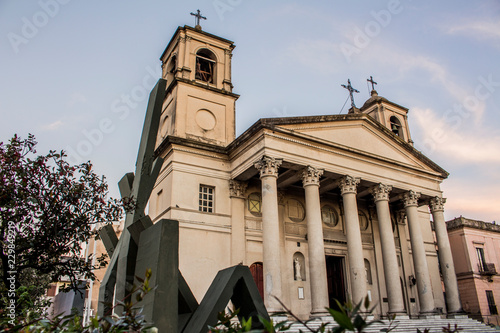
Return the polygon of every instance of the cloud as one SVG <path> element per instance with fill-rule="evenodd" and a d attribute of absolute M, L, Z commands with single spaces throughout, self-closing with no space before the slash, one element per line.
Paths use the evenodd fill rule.
<path fill-rule="evenodd" d="M 438 155 L 452 160 L 458 163 L 467 164 L 490 163 L 500 163 L 500 135 L 492 131 L 485 127 L 478 129 L 476 127 L 468 128 L 467 118 L 453 112 L 446 113 L 439 115 L 433 109 L 425 109 L 413 108 L 412 115 L 421 132 L 423 152 L 430 155 Z M 476 133 L 481 133 L 480 137 Z"/>
<path fill-rule="evenodd" d="M 42 128 L 43 130 L 52 131 L 56 130 L 65 124 L 60 120 L 54 122 L 53 123 L 42 126 Z"/>
<path fill-rule="evenodd" d="M 414 54 L 400 50 L 396 50 L 391 55 L 391 57 L 387 57 L 383 49 L 387 49 L 388 45 L 384 45 L 377 51 L 370 52 L 369 57 L 377 62 L 383 63 L 388 66 L 398 66 L 401 72 L 408 72 L 414 70 L 419 72 L 419 76 L 423 75 L 420 70 L 424 70 L 429 77 L 431 82 L 439 83 L 441 89 L 443 89 L 454 99 L 460 104 L 464 104 L 468 97 L 474 97 L 474 87 L 465 87 L 458 83 L 460 80 L 453 76 L 444 65 L 440 61 L 436 60 L 429 56 Z M 479 99 L 476 104 L 467 108 L 473 113 L 475 124 L 480 124 L 486 108 L 485 102 Z M 394 46 L 389 47 L 394 49 Z"/>
<path fill-rule="evenodd" d="M 78 104 L 82 104 L 86 102 L 87 102 L 87 98 L 81 93 L 78 92 L 71 94 L 68 102 L 68 106 L 71 107 L 72 107 Z"/>
<path fill-rule="evenodd" d="M 445 33 L 455 35 L 461 35 L 471 37 L 477 40 L 482 41 L 488 41 L 489 43 L 493 42 L 496 47 L 500 47 L 500 21 L 496 20 L 492 20 L 478 19 L 479 20 L 456 24 L 452 24 L 445 27 L 444 28 Z"/>

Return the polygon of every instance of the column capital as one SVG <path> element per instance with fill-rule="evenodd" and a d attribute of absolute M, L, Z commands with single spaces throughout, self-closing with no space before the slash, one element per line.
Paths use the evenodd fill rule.
<path fill-rule="evenodd" d="M 389 194 L 392 190 L 392 186 L 380 183 L 372 187 L 371 191 L 375 202 L 383 200 L 388 201 L 389 199 Z"/>
<path fill-rule="evenodd" d="M 303 183 L 303 186 L 314 185 L 318 185 L 319 187 L 319 180 L 322 175 L 323 175 L 324 171 L 323 169 L 318 169 L 311 166 L 308 166 L 301 171 L 301 175 Z"/>
<path fill-rule="evenodd" d="M 416 206 L 418 206 L 418 199 L 420 198 L 421 194 L 412 190 L 409 191 L 404 193 L 402 198 L 405 207 Z"/>
<path fill-rule="evenodd" d="M 272 157 L 266 156 L 264 155 L 261 159 L 254 163 L 254 167 L 260 171 L 260 176 L 261 178 L 265 176 L 272 176 L 277 177 L 279 168 L 282 163 L 282 159 L 276 159 Z"/>
<path fill-rule="evenodd" d="M 229 182 L 229 185 L 230 197 L 244 198 L 244 195 L 247 187 L 247 183 L 231 179 Z"/>
<path fill-rule="evenodd" d="M 446 201 L 446 198 L 444 198 L 436 196 L 430 200 L 430 204 L 429 204 L 431 212 L 444 211 L 444 205 Z"/>
<path fill-rule="evenodd" d="M 360 178 L 357 178 L 347 175 L 343 177 L 342 177 L 339 182 L 339 186 L 341 190 L 341 195 L 347 194 L 348 193 L 352 193 L 356 194 L 357 192 L 357 186 L 360 182 Z"/>

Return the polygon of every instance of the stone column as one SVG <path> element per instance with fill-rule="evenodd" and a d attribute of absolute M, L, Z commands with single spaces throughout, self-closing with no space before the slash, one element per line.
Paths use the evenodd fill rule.
<path fill-rule="evenodd" d="M 363 300 L 367 295 L 366 277 L 363 252 L 361 235 L 359 223 L 359 216 L 356 199 L 357 187 L 360 181 L 359 178 L 355 178 L 351 176 L 344 176 L 340 181 L 340 188 L 343 201 L 347 243 L 348 258 L 350 269 L 350 275 L 352 295 L 351 299 L 355 305 L 356 304 Z"/>
<path fill-rule="evenodd" d="M 230 180 L 229 186 L 231 202 L 231 265 L 244 264 L 246 263 L 246 247 L 245 224 L 245 196 L 244 196 L 247 185 L 248 184 L 234 180 Z"/>
<path fill-rule="evenodd" d="M 433 218 L 438 249 L 441 271 L 446 292 L 447 310 L 448 314 L 455 314 L 462 311 L 453 259 L 445 221 L 443 211 L 444 213 L 444 204 L 447 200 L 445 198 L 441 198 L 436 196 L 437 197 L 431 199 L 430 204 L 430 208 Z"/>
<path fill-rule="evenodd" d="M 280 232 L 278 207 L 277 182 L 278 169 L 283 160 L 265 156 L 253 165 L 260 171 L 262 193 L 262 227 L 263 249 L 263 264 L 264 286 L 264 303 L 270 313 L 280 312 L 284 310 L 274 297 L 281 299 L 282 292 L 281 287 L 281 271 L 280 248 L 279 236 Z"/>
<path fill-rule="evenodd" d="M 309 166 L 302 171 L 302 178 L 305 191 L 305 197 L 307 220 L 308 252 L 310 278 L 311 296 L 311 316 L 320 316 L 327 315 L 325 308 L 329 306 L 326 265 L 324 246 L 323 228 L 322 223 L 319 190 L 319 179 L 324 171 Z"/>
<path fill-rule="evenodd" d="M 418 208 L 418 200 L 421 194 L 411 190 L 405 193 L 404 192 L 403 200 L 408 221 L 413 260 L 416 278 L 420 307 L 420 314 L 424 316 L 435 313 L 435 305 L 427 262 L 425 248 L 419 223 Z"/>
<path fill-rule="evenodd" d="M 384 272 L 386 288 L 389 306 L 389 313 L 396 314 L 405 314 L 403 295 L 400 287 L 400 278 L 396 252 L 389 207 L 389 194 L 393 187 L 383 184 L 379 184 L 372 188 L 372 192 L 376 206 L 382 250 Z"/>

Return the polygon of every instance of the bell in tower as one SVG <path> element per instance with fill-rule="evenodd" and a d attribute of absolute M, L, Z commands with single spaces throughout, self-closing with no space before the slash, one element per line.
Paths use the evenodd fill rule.
<path fill-rule="evenodd" d="M 198 11 L 197 17 L 197 28 L 186 26 L 178 28 L 160 58 L 162 65 L 162 76 L 167 82 L 167 93 L 163 106 L 158 141 L 158 146 L 168 136 L 191 139 L 220 146 L 226 146 L 235 139 L 235 103 L 239 96 L 232 92 L 233 86 L 231 80 L 231 62 L 232 52 L 235 46 L 233 42 L 215 35 L 202 31 L 198 15 L 203 18 Z"/>
<path fill-rule="evenodd" d="M 383 97 L 379 96 L 377 92 L 374 88 L 375 82 L 372 77 L 367 81 L 372 84 L 371 96 L 360 109 L 360 111 L 371 116 L 380 123 L 390 130 L 391 132 L 402 140 L 411 144 L 413 144 L 410 134 L 408 123 L 408 109 L 395 103 L 390 101 Z"/>

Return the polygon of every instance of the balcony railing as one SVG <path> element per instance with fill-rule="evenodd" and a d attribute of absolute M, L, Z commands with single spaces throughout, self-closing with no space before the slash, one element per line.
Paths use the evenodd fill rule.
<path fill-rule="evenodd" d="M 486 263 L 483 265 L 479 264 L 479 273 L 482 275 L 497 275 L 497 272 L 494 263 Z"/>

